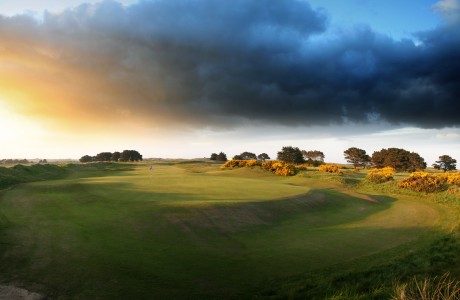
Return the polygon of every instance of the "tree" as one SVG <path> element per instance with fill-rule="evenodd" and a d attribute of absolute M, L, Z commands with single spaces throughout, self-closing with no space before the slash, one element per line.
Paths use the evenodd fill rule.
<path fill-rule="evenodd" d="M 121 153 L 117 151 L 113 153 L 111 157 L 111 161 L 115 161 L 116 162 L 120 160 L 121 154 Z"/>
<path fill-rule="evenodd" d="M 344 155 L 347 162 L 352 164 L 356 168 L 360 166 L 364 167 L 368 164 L 370 163 L 370 159 L 369 155 L 367 155 L 365 150 L 354 147 L 352 147 L 344 151 Z"/>
<path fill-rule="evenodd" d="M 110 152 L 102 152 L 97 154 L 95 160 L 98 161 L 111 161 L 112 157 L 112 153 Z"/>
<path fill-rule="evenodd" d="M 248 152 L 244 152 L 240 154 L 242 160 L 250 160 L 257 159 L 257 157 L 255 153 Z"/>
<path fill-rule="evenodd" d="M 236 160 L 243 160 L 243 157 L 240 155 L 236 155 L 231 159 Z"/>
<path fill-rule="evenodd" d="M 310 150 L 308 151 L 302 150 L 302 154 L 306 161 L 317 161 L 324 162 L 324 153 L 320 151 L 316 150 Z"/>
<path fill-rule="evenodd" d="M 440 155 L 438 161 L 436 161 L 436 164 L 433 164 L 433 167 L 437 169 L 443 170 L 444 172 L 452 170 L 456 170 L 456 165 L 457 161 L 448 155 Z"/>
<path fill-rule="evenodd" d="M 265 162 L 267 160 L 271 158 L 267 155 L 269 154 L 263 153 L 262 153 L 257 156 L 258 160 Z"/>
<path fill-rule="evenodd" d="M 221 152 L 217 155 L 216 160 L 219 161 L 225 161 L 223 162 L 227 161 L 227 157 L 225 153 Z"/>
<path fill-rule="evenodd" d="M 277 153 L 277 159 L 284 162 L 297 164 L 304 163 L 305 161 L 302 154 L 301 150 L 297 147 L 287 146 L 282 147 L 282 150 Z"/>
<path fill-rule="evenodd" d="M 422 170 L 426 168 L 426 164 L 423 158 L 418 154 L 414 152 L 410 152 L 406 150 L 398 148 L 390 148 L 386 149 L 382 149 L 381 151 L 377 151 L 373 153 L 371 160 L 373 164 L 376 168 L 392 167 L 399 171 L 406 171 L 413 172 L 417 170 Z"/>
<path fill-rule="evenodd" d="M 82 163 L 91 162 L 93 161 L 93 158 L 92 157 L 88 155 L 85 155 L 81 157 L 79 161 Z"/>
<path fill-rule="evenodd" d="M 134 150 L 125 150 L 121 153 L 120 157 L 120 161 L 124 162 L 131 161 L 131 162 L 136 161 L 142 161 L 142 156 L 138 151 Z"/>
<path fill-rule="evenodd" d="M 322 151 L 314 150 L 305 151 L 307 150 L 302 150 L 302 154 L 305 159 L 308 163 L 313 163 L 311 164 L 318 165 L 324 163 L 324 160 L 325 156 Z"/>
<path fill-rule="evenodd" d="M 217 153 L 212 153 L 210 157 L 210 160 L 217 160 Z"/>
<path fill-rule="evenodd" d="M 424 159 L 418 153 L 412 152 L 409 155 L 409 166 L 408 171 L 413 172 L 418 170 L 422 170 L 426 169 L 427 165 Z"/>

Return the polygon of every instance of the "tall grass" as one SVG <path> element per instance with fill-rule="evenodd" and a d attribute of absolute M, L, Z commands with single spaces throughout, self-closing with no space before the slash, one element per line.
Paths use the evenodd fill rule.
<path fill-rule="evenodd" d="M 439 277 L 430 277 L 422 279 L 421 280 L 415 277 L 407 283 L 397 283 L 394 288 L 394 294 L 391 299 L 394 300 L 460 300 L 460 281 L 451 278 L 448 272 L 445 274 Z"/>

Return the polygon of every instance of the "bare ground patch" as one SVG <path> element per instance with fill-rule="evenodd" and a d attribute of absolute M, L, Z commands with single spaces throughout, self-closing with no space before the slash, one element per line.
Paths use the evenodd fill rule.
<path fill-rule="evenodd" d="M 46 296 L 33 292 L 28 291 L 28 290 L 9 285 L 0 285 L 0 300 L 43 300 L 48 299 Z"/>

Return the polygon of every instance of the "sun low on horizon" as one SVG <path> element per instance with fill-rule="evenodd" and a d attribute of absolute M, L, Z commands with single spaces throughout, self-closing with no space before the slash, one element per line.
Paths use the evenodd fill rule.
<path fill-rule="evenodd" d="M 3 139 L 0 158 L 78 158 L 104 151 L 138 149 L 146 157 L 208 157 L 211 153 L 223 151 L 230 157 L 244 151 L 267 153 L 274 158 L 282 146 L 295 146 L 303 149 L 324 151 L 327 161 L 344 163 L 343 150 L 356 146 L 370 152 L 390 147 L 397 147 L 420 153 L 429 164 L 445 153 L 460 160 L 460 0 L 388 1 L 306 1 L 296 0 L 264 1 L 160 0 L 154 1 L 116 0 L 98 1 L 21 1 L 0 3 L 0 128 Z"/>

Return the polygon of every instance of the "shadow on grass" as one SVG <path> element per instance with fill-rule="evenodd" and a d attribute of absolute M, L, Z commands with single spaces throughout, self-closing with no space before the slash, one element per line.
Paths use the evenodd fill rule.
<path fill-rule="evenodd" d="M 240 201 L 229 198 L 221 198 L 217 200 L 211 195 L 206 194 L 206 190 L 203 190 L 203 194 L 187 193 L 185 189 L 170 193 L 139 190 L 133 183 L 127 182 L 108 183 L 92 182 L 82 186 L 76 185 L 74 189 L 85 189 L 86 193 L 106 198 L 112 201 L 134 203 L 148 203 L 149 207 L 155 207 L 155 213 L 161 211 L 163 217 L 182 230 L 189 232 L 205 231 L 206 235 L 210 230 L 219 233 L 235 233 L 253 230 L 257 227 L 268 229 L 278 227 L 282 223 L 300 219 L 307 228 L 316 228 L 326 226 L 336 226 L 360 221 L 385 210 L 390 208 L 397 199 L 380 195 L 366 195 L 372 200 L 377 199 L 377 203 L 329 188 L 311 190 L 309 193 L 276 199 Z M 118 194 L 118 198 L 113 196 Z M 62 189 L 66 189 L 65 185 Z"/>
<path fill-rule="evenodd" d="M 99 163 L 75 164 L 69 164 L 62 167 L 70 171 L 70 173 L 67 178 L 73 179 L 78 178 L 83 178 L 103 176 L 127 176 L 134 175 L 127 172 L 134 171 L 139 165 L 134 164 L 130 163 L 123 163 L 97 162 Z"/>
<path fill-rule="evenodd" d="M 266 282 L 260 286 L 260 292 L 250 298 L 255 299 L 376 299 L 390 299 L 394 294 L 394 285 L 399 281 L 408 281 L 414 276 L 439 276 L 448 272 L 454 272 L 460 267 L 460 258 L 458 254 L 460 250 L 460 242 L 453 234 L 433 229 L 426 234 L 430 237 L 424 244 L 414 247 L 414 245 L 404 244 L 398 247 L 360 259 L 365 263 L 360 265 L 354 262 L 341 264 L 326 268 L 318 272 L 308 272 L 289 277 L 273 279 Z"/>

